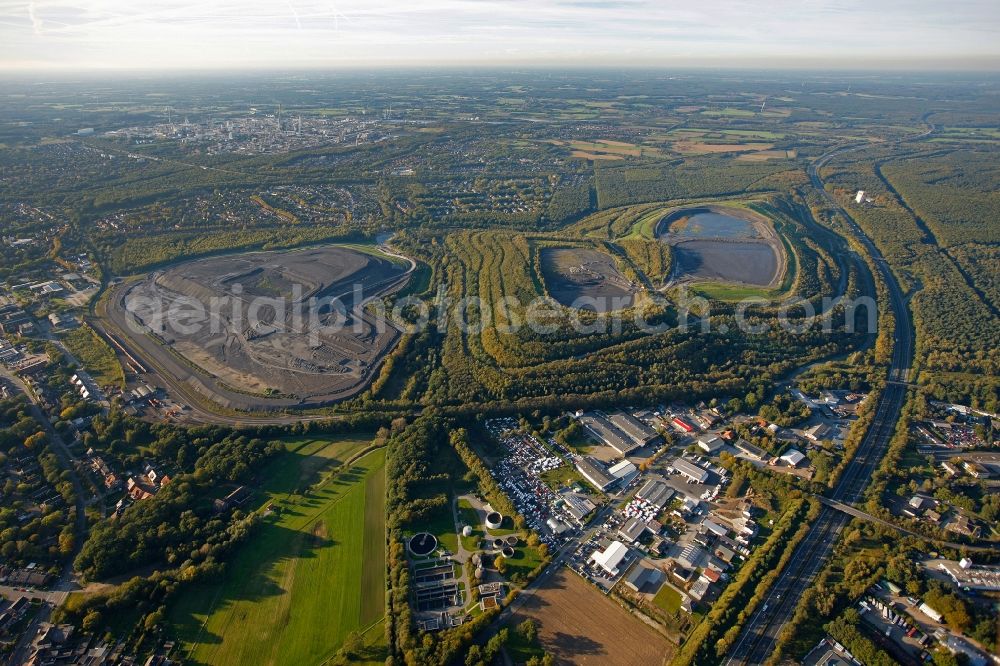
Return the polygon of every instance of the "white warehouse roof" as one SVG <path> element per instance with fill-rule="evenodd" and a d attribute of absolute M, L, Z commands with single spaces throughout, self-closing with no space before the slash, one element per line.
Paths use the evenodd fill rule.
<path fill-rule="evenodd" d="M 592 559 L 609 573 L 616 576 L 619 572 L 619 566 L 630 550 L 624 543 L 616 540 L 603 551 L 597 551 L 592 555 Z"/>
<path fill-rule="evenodd" d="M 796 466 L 805 459 L 805 455 L 796 449 L 790 449 L 780 458 L 791 466 Z"/>
<path fill-rule="evenodd" d="M 709 453 L 713 453 L 723 447 L 723 442 L 720 438 L 712 436 L 714 437 L 700 438 L 698 444 L 701 449 Z"/>
<path fill-rule="evenodd" d="M 631 462 L 627 460 L 622 460 L 609 468 L 608 472 L 616 478 L 623 478 L 637 471 L 636 466 Z"/>

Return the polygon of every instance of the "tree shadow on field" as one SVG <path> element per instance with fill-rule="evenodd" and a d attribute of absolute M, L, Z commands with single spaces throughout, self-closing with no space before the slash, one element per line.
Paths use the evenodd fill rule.
<path fill-rule="evenodd" d="M 555 655 L 566 655 L 558 657 L 561 663 L 575 663 L 574 656 L 579 655 L 593 655 L 606 654 L 605 646 L 584 635 L 574 635 L 556 631 L 552 638 L 542 643 L 550 643 L 555 649 Z"/>
<path fill-rule="evenodd" d="M 285 577 L 280 567 L 285 564 L 295 567 L 296 561 L 317 558 L 320 550 L 337 546 L 339 542 L 329 536 L 323 521 L 319 521 L 305 531 L 297 531 L 272 523 L 263 524 L 254 533 L 249 543 L 243 544 L 228 561 L 224 573 L 217 579 L 190 586 L 177 600 L 171 618 L 177 634 L 185 641 L 195 641 L 199 644 L 217 644 L 222 642 L 223 636 L 212 633 L 202 626 L 204 617 L 234 611 L 238 613 L 231 618 L 238 622 L 244 619 L 241 615 L 246 613 L 246 607 L 238 608 L 237 604 L 262 602 L 292 592 L 278 583 Z"/>

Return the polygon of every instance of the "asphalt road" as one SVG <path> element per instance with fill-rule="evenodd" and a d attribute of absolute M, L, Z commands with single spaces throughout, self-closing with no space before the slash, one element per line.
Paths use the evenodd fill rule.
<path fill-rule="evenodd" d="M 875 245 L 862 231 L 847 211 L 825 191 L 817 171 L 836 155 L 857 148 L 840 148 L 824 155 L 809 167 L 809 176 L 812 184 L 835 210 L 839 210 L 847 221 L 853 233 L 873 258 L 889 292 L 890 306 L 895 318 L 893 355 L 887 376 L 888 382 L 878 400 L 874 418 L 856 454 L 847 465 L 830 497 L 835 501 L 850 504 L 860 499 L 874 470 L 885 453 L 906 399 L 906 382 L 913 357 L 913 328 L 910 314 L 898 282 Z M 824 504 L 821 512 L 805 537 L 796 548 L 790 561 L 763 602 L 748 620 L 724 663 L 728 665 L 745 664 L 762 664 L 772 653 L 782 630 L 792 617 L 802 595 L 825 564 L 836 542 L 839 533 L 849 520 L 849 516 Z"/>

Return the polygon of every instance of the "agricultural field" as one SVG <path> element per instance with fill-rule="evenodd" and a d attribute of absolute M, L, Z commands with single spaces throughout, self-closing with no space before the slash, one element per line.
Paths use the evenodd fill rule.
<path fill-rule="evenodd" d="M 557 663 L 622 665 L 664 663 L 670 659 L 674 649 L 667 639 L 630 614 L 571 570 L 563 567 L 539 585 L 516 612 L 513 619 L 514 626 L 528 618 L 535 620 L 539 627 L 539 639 L 544 649 L 556 657 Z"/>
<path fill-rule="evenodd" d="M 350 633 L 358 634 L 371 661 L 382 661 L 385 573 L 385 477 L 383 449 L 373 450 L 338 472 L 338 468 L 372 441 L 361 435 L 330 439 L 289 441 L 289 450 L 263 471 L 264 487 L 254 500 L 265 518 L 249 542 L 240 548 L 219 582 L 185 590 L 171 609 L 169 618 L 192 664 L 261 664 L 320 663 L 334 655 Z"/>
<path fill-rule="evenodd" d="M 661 151 L 657 148 L 619 141 L 609 140 L 585 141 L 576 140 L 567 143 L 572 150 L 571 155 L 578 158 L 590 160 L 620 160 L 626 157 L 657 157 L 662 155 Z M 556 145 L 562 145 L 561 141 Z"/>
<path fill-rule="evenodd" d="M 776 142 L 785 139 L 785 134 L 764 130 L 741 130 L 680 128 L 658 138 L 666 143 L 672 151 L 683 156 L 691 156 L 721 154 L 736 154 L 739 161 L 763 161 L 771 159 L 792 159 L 798 156 L 795 148 L 776 148 Z"/>

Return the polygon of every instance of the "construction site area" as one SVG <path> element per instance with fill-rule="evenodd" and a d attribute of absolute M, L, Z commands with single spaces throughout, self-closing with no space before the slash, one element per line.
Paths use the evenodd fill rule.
<path fill-rule="evenodd" d="M 367 386 L 380 362 L 399 338 L 399 331 L 387 320 L 365 309 L 365 304 L 401 288 L 413 270 L 401 258 L 347 246 L 326 246 L 288 251 L 258 252 L 213 257 L 180 263 L 113 288 L 106 311 L 109 325 L 169 384 L 182 384 L 225 408 L 249 411 L 319 406 L 352 396 Z"/>

